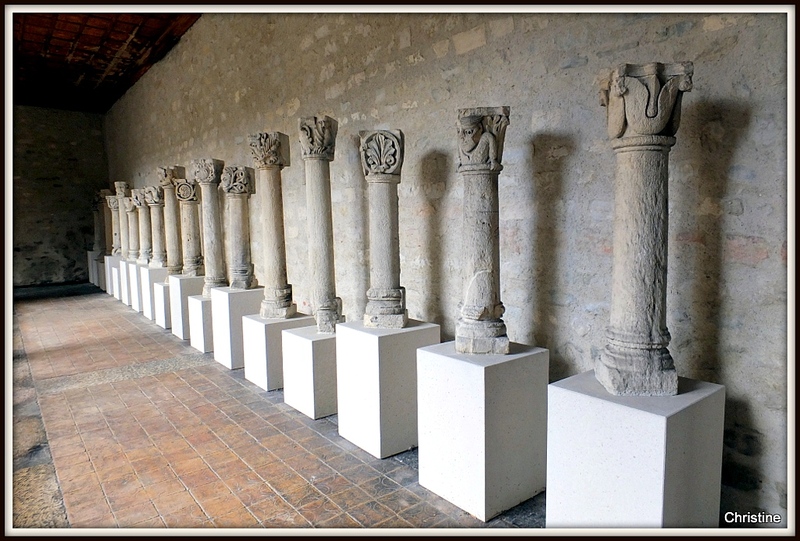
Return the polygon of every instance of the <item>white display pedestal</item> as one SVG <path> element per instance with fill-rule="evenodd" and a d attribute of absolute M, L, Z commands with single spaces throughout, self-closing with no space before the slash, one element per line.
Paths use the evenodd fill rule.
<path fill-rule="evenodd" d="M 244 290 L 227 287 L 211 288 L 212 322 L 214 359 L 230 369 L 242 368 L 244 364 L 242 321 L 243 316 L 257 314 L 264 296 L 263 287 Z"/>
<path fill-rule="evenodd" d="M 132 264 L 125 260 L 120 259 L 119 270 L 119 274 L 121 293 L 120 299 L 126 306 L 131 306 L 131 292 L 129 276 L 129 268 Z"/>
<path fill-rule="evenodd" d="M 131 308 L 138 312 L 142 312 L 142 291 L 141 270 L 143 266 L 137 263 L 129 263 L 128 267 L 130 290 Z"/>
<path fill-rule="evenodd" d="M 419 469 L 419 484 L 483 521 L 487 520 L 543 491 L 546 480 L 547 394 L 549 366 L 549 350 L 511 342 L 510 354 L 460 354 L 455 351 L 455 341 L 417 349 Z"/>
<path fill-rule="evenodd" d="M 169 288 L 171 328 L 173 334 L 184 340 L 188 340 L 190 336 L 189 328 L 188 297 L 193 295 L 197 295 L 202 293 L 205 278 L 201 276 L 170 275 L 168 278 Z"/>
<path fill-rule="evenodd" d="M 154 287 L 156 283 L 163 283 L 168 275 L 168 270 L 165 268 L 152 268 L 145 266 L 140 267 L 142 290 L 142 311 L 144 316 L 151 320 L 155 320 L 154 297 Z"/>
<path fill-rule="evenodd" d="M 337 413 L 336 350 L 336 333 L 319 333 L 316 325 L 282 331 L 283 353 L 284 403 L 313 419 L 317 419 Z"/>
<path fill-rule="evenodd" d="M 95 285 L 99 286 L 99 281 L 96 262 L 97 258 L 100 254 L 100 251 L 91 250 L 87 252 L 87 264 L 88 268 L 89 282 Z"/>
<path fill-rule="evenodd" d="M 104 258 L 104 271 L 106 283 L 106 292 L 110 295 L 117 297 L 118 283 L 118 277 L 115 281 L 113 273 L 113 269 L 115 265 L 118 267 L 118 257 L 109 255 L 105 255 Z"/>
<path fill-rule="evenodd" d="M 157 325 L 165 329 L 171 329 L 170 299 L 169 294 L 169 284 L 165 282 L 157 282 L 153 284 L 153 297 L 155 321 Z"/>
<path fill-rule="evenodd" d="M 122 301 L 122 291 L 120 273 L 120 261 L 118 257 L 116 261 L 112 262 L 112 266 L 111 270 L 113 287 L 113 296 L 118 300 Z"/>
<path fill-rule="evenodd" d="M 101 258 L 94 261 L 95 271 L 97 278 L 97 286 L 104 291 L 107 291 L 107 285 L 105 270 L 104 256 L 97 256 Z"/>
<path fill-rule="evenodd" d="M 416 353 L 418 348 L 440 343 L 440 325 L 409 319 L 407 327 L 396 329 L 365 327 L 362 321 L 337 324 L 336 350 L 338 434 L 378 458 L 385 458 L 417 446 L 417 368 Z"/>
<path fill-rule="evenodd" d="M 190 345 L 201 352 L 205 353 L 213 351 L 212 309 L 211 303 L 211 299 L 207 298 L 202 295 L 194 295 L 189 297 L 187 301 L 189 320 Z"/>
<path fill-rule="evenodd" d="M 717 527 L 719 522 L 725 386 L 679 377 L 678 395 L 666 397 L 624 397 L 609 394 L 590 370 L 549 385 L 548 454 L 546 525 L 550 527 L 634 527 Z"/>
<path fill-rule="evenodd" d="M 244 354 L 244 372 L 245 378 L 263 389 L 268 391 L 283 388 L 283 363 L 282 330 L 315 325 L 314 317 L 298 313 L 287 319 L 269 319 L 263 318 L 256 314 L 243 316 L 242 323 Z"/>

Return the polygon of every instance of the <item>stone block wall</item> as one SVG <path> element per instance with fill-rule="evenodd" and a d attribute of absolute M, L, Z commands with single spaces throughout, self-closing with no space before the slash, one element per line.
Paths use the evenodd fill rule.
<path fill-rule="evenodd" d="M 88 280 L 87 251 L 92 249 L 94 234 L 92 199 L 97 190 L 108 188 L 108 169 L 102 133 L 102 115 L 16 105 L 13 109 L 13 253 L 13 286 L 21 286 L 82 281 Z"/>
<path fill-rule="evenodd" d="M 599 105 L 597 80 L 619 63 L 694 61 L 694 89 L 684 97 L 682 123 L 670 159 L 670 201 L 668 315 L 672 352 L 680 375 L 725 384 L 727 392 L 723 510 L 786 513 L 787 333 L 787 18 L 785 14 L 496 14 L 210 14 L 202 16 L 176 47 L 113 107 L 104 118 L 110 177 L 139 187 L 156 182 L 155 167 L 206 157 L 252 166 L 246 135 L 260 131 L 281 131 L 291 136 L 291 166 L 283 170 L 288 273 L 299 309 L 309 311 L 304 170 L 298 138 L 298 117 L 325 113 L 339 121 L 335 160 L 331 163 L 336 286 L 348 320 L 361 319 L 366 303 L 368 251 L 367 194 L 357 155 L 359 129 L 403 129 L 407 155 L 399 188 L 401 283 L 406 288 L 409 317 L 442 324 L 444 339 L 452 339 L 461 295 L 461 242 L 462 184 L 456 173 L 456 108 L 509 105 L 511 110 L 500 179 L 501 288 L 510 339 L 551 349 L 551 380 L 591 369 L 604 344 L 611 290 L 614 156 L 606 131 L 606 110 Z M 257 279 L 261 265 L 258 197 L 251 198 L 252 247 Z"/>

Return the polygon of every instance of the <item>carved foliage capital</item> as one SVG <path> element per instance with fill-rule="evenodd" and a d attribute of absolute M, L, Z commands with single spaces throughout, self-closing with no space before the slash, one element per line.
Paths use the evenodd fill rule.
<path fill-rule="evenodd" d="M 376 130 L 374 131 L 363 131 L 359 132 L 361 142 L 360 149 L 360 157 L 365 176 L 380 174 L 400 175 L 404 157 L 404 141 L 402 132 L 398 130 Z"/>
<path fill-rule="evenodd" d="M 144 194 L 142 189 L 131 189 L 131 197 L 133 205 L 137 208 L 141 208 L 145 203 Z"/>
<path fill-rule="evenodd" d="M 195 181 L 200 184 L 218 184 L 220 181 L 220 175 L 223 168 L 224 162 L 220 160 L 208 158 L 195 160 L 191 161 L 192 172 L 192 176 Z"/>
<path fill-rule="evenodd" d="M 158 185 L 153 186 L 146 186 L 143 191 L 144 191 L 144 195 L 145 201 L 148 206 L 162 206 L 164 203 L 163 193 L 163 188 Z"/>
<path fill-rule="evenodd" d="M 106 199 L 107 204 L 109 208 L 113 211 L 118 211 L 119 209 L 119 199 L 115 196 L 107 196 Z"/>
<path fill-rule="evenodd" d="M 248 140 L 251 152 L 256 165 L 259 169 L 274 166 L 280 168 L 290 166 L 289 139 L 287 135 L 279 132 L 262 132 L 249 135 Z"/>
<path fill-rule="evenodd" d="M 458 171 L 502 171 L 502 154 L 506 129 L 509 123 L 510 106 L 488 107 L 458 109 L 458 124 L 457 128 L 459 152 Z"/>
<path fill-rule="evenodd" d="M 120 197 L 124 197 L 129 188 L 128 184 L 125 182 L 114 182 L 116 196 Z"/>
<path fill-rule="evenodd" d="M 646 64 L 622 64 L 615 69 L 608 78 L 601 82 L 600 96 L 602 105 L 607 107 L 608 134 L 612 139 L 627 136 L 654 135 L 673 136 L 678 132 L 682 94 L 692 89 L 693 62 L 665 64 L 654 62 Z"/>
<path fill-rule="evenodd" d="M 132 197 L 123 197 L 122 199 L 123 207 L 126 212 L 132 212 L 136 210 L 136 208 L 133 202 Z"/>
<path fill-rule="evenodd" d="M 222 189 L 226 194 L 241 195 L 249 195 L 253 193 L 253 172 L 252 168 L 241 166 L 226 166 L 222 174 Z"/>
<path fill-rule="evenodd" d="M 184 202 L 198 202 L 197 193 L 197 185 L 193 180 L 184 178 L 175 178 L 175 195 L 178 200 Z"/>
<path fill-rule="evenodd" d="M 335 144 L 338 128 L 338 122 L 329 116 L 318 116 L 316 117 L 307 117 L 301 118 L 299 122 L 300 134 L 300 141 L 303 158 L 315 158 L 324 159 L 330 161 L 334 160 Z"/>

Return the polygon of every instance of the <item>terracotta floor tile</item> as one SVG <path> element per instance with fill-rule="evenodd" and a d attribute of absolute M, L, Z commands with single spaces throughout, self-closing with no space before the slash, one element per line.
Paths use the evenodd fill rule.
<path fill-rule="evenodd" d="M 109 513 L 96 517 L 87 518 L 79 517 L 70 517 L 70 523 L 72 528 L 113 528 L 118 526 L 113 514 Z"/>
<path fill-rule="evenodd" d="M 353 518 L 346 513 L 342 513 L 322 522 L 317 526 L 320 528 L 334 528 L 338 529 L 345 528 L 361 528 L 361 525 Z"/>
<path fill-rule="evenodd" d="M 364 464 L 359 465 L 340 472 L 340 474 L 355 484 L 360 485 L 368 481 L 372 481 L 379 477 L 379 473 L 370 467 Z"/>
<path fill-rule="evenodd" d="M 372 497 L 357 486 L 353 486 L 340 492 L 329 495 L 329 498 L 342 508 L 346 510 L 372 500 Z"/>
<path fill-rule="evenodd" d="M 200 504 L 207 515 L 211 518 L 219 517 L 238 510 L 244 509 L 244 504 L 232 494 L 221 496 L 200 502 Z"/>
<path fill-rule="evenodd" d="M 144 488 L 139 488 L 133 491 L 121 493 L 107 493 L 106 495 L 110 506 L 114 512 L 124 509 L 128 507 L 140 504 L 149 500 L 149 496 Z"/>
<path fill-rule="evenodd" d="M 152 484 L 145 487 L 145 491 L 150 499 L 154 500 L 159 497 L 166 497 L 172 494 L 186 490 L 185 485 L 176 478 L 163 481 Z"/>
<path fill-rule="evenodd" d="M 366 527 L 371 527 L 389 518 L 396 516 L 394 511 L 376 501 L 373 500 L 352 508 L 347 508 L 347 513 L 359 523 Z"/>
<path fill-rule="evenodd" d="M 299 513 L 315 526 L 342 513 L 342 509 L 326 497 L 323 496 L 321 499 L 317 499 L 309 503 L 298 509 Z"/>
<path fill-rule="evenodd" d="M 282 495 L 307 485 L 306 481 L 298 474 L 290 471 L 290 472 L 277 476 L 265 479 L 277 493 Z"/>
<path fill-rule="evenodd" d="M 401 517 L 397 516 L 398 517 L 392 517 L 384 521 L 373 526 L 375 528 L 392 528 L 390 529 L 399 528 L 414 528 L 414 525 L 409 522 Z"/>
<path fill-rule="evenodd" d="M 193 503 L 181 509 L 177 512 L 163 515 L 162 518 L 167 527 L 174 528 L 192 528 L 197 527 L 202 524 L 209 521 L 209 518 L 197 503 Z"/>
<path fill-rule="evenodd" d="M 400 513 L 400 512 L 416 505 L 422 501 L 417 495 L 405 489 L 400 489 L 378 498 L 378 501 L 389 508 L 396 513 Z"/>
<path fill-rule="evenodd" d="M 304 484 L 282 494 L 283 498 L 296 509 L 316 501 L 326 499 L 328 498 L 311 485 Z"/>
<path fill-rule="evenodd" d="M 159 516 L 149 519 L 130 525 L 131 528 L 161 528 L 165 527 L 165 524 L 160 516 Z M 126 527 L 128 526 L 124 524 L 120 524 L 120 526 Z"/>
<path fill-rule="evenodd" d="M 114 515 L 120 527 L 129 527 L 141 522 L 158 517 L 159 514 L 152 502 L 148 500 L 133 504 L 114 511 Z"/>
<path fill-rule="evenodd" d="M 187 474 L 181 474 L 180 479 L 190 490 L 197 487 L 219 480 L 219 477 L 209 468 L 203 463 L 202 468 Z"/>
<path fill-rule="evenodd" d="M 140 447 L 131 449 L 126 449 L 125 454 L 128 460 L 133 464 L 135 470 L 135 462 L 142 459 L 165 460 L 159 449 L 154 445 L 148 441 L 146 444 Z"/>
<path fill-rule="evenodd" d="M 170 461 L 170 465 L 175 472 L 180 477 L 204 469 L 209 469 L 201 457 L 197 456 L 198 457 L 177 461 Z"/>
<path fill-rule="evenodd" d="M 266 500 L 248 508 L 249 510 L 260 521 L 263 527 L 268 528 L 287 528 L 310 527 L 311 523 L 302 515 L 287 504 L 281 500 Z"/>
<path fill-rule="evenodd" d="M 311 484 L 321 492 L 324 494 L 329 495 L 336 494 L 354 486 L 353 483 L 340 474 L 333 474 L 326 477 L 317 478 L 312 480 Z"/>
<path fill-rule="evenodd" d="M 381 476 L 358 484 L 360 488 L 377 499 L 398 490 L 402 487 L 390 479 Z"/>
<path fill-rule="evenodd" d="M 196 501 L 188 491 L 185 490 L 180 492 L 176 492 L 169 494 L 160 494 L 153 498 L 153 502 L 158 510 L 160 515 L 167 516 L 192 505 L 196 505 Z"/>
<path fill-rule="evenodd" d="M 430 527 L 445 516 L 444 514 L 428 503 L 423 501 L 416 505 L 398 512 L 399 516 L 410 523 L 415 527 L 420 528 Z"/>
<path fill-rule="evenodd" d="M 245 508 L 240 509 L 219 517 L 215 517 L 213 520 L 213 524 L 217 527 L 222 528 L 254 528 L 261 527 L 260 522 Z"/>

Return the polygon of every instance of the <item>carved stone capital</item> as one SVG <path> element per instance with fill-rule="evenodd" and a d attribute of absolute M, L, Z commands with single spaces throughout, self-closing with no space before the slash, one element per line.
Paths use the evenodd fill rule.
<path fill-rule="evenodd" d="M 457 130 L 458 138 L 458 171 L 502 171 L 501 163 L 506 129 L 509 123 L 510 106 L 486 107 L 459 109 Z"/>
<path fill-rule="evenodd" d="M 338 122 L 329 116 L 319 116 L 317 117 L 304 117 L 299 120 L 300 140 L 303 159 L 323 159 L 329 161 L 334 160 L 335 146 L 335 142 L 338 129 Z"/>
<path fill-rule="evenodd" d="M 224 164 L 222 160 L 207 158 L 195 160 L 191 161 L 192 177 L 197 184 L 218 184 L 220 181 L 220 177 Z"/>
<path fill-rule="evenodd" d="M 109 208 L 113 211 L 118 211 L 119 209 L 119 199 L 115 196 L 107 196 L 106 199 L 107 204 Z"/>
<path fill-rule="evenodd" d="M 125 182 L 114 182 L 116 196 L 125 196 L 129 188 L 128 184 Z"/>
<path fill-rule="evenodd" d="M 145 201 L 148 206 L 164 206 L 163 188 L 157 185 L 155 186 L 147 186 L 143 189 Z"/>
<path fill-rule="evenodd" d="M 137 209 L 145 205 L 144 192 L 142 189 L 131 189 L 131 199 L 133 204 Z"/>
<path fill-rule="evenodd" d="M 368 180 L 373 180 L 369 177 L 392 175 L 399 178 L 404 158 L 404 142 L 403 133 L 399 130 L 373 130 L 359 132 L 361 142 L 360 149 L 360 155 L 363 171 Z"/>
<path fill-rule="evenodd" d="M 685 62 L 665 64 L 654 62 L 645 64 L 622 64 L 615 69 L 606 80 L 601 81 L 600 99 L 602 105 L 607 107 L 608 135 L 613 139 L 624 137 L 649 135 L 674 136 L 679 128 L 682 93 L 692 90 L 693 62 Z"/>
<path fill-rule="evenodd" d="M 122 200 L 124 208 L 125 211 L 129 213 L 132 212 L 136 211 L 136 207 L 131 197 L 124 197 Z"/>
<path fill-rule="evenodd" d="M 254 191 L 253 169 L 245 166 L 235 166 L 225 166 L 221 177 L 222 185 L 222 190 L 229 195 L 251 195 Z"/>
<path fill-rule="evenodd" d="M 175 178 L 175 191 L 177 199 L 182 202 L 198 202 L 197 193 L 197 186 L 193 179 L 179 178 Z"/>
<path fill-rule="evenodd" d="M 280 169 L 290 166 L 289 137 L 285 134 L 278 132 L 262 132 L 249 135 L 248 140 L 251 152 L 257 168 L 261 169 L 269 167 L 276 167 Z"/>

